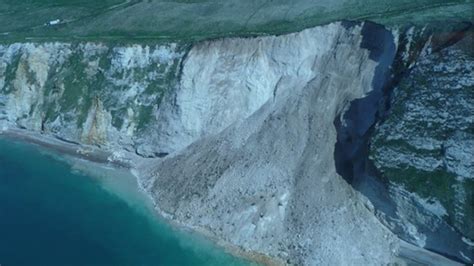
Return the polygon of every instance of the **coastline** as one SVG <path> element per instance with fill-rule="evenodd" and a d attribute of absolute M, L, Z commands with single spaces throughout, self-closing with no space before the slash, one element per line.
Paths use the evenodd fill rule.
<path fill-rule="evenodd" d="M 250 264 L 254 263 L 262 265 L 288 265 L 287 263 L 278 258 L 274 258 L 254 251 L 248 251 L 220 239 L 213 233 L 205 228 L 190 226 L 174 219 L 168 214 L 160 209 L 157 203 L 143 187 L 140 181 L 140 177 L 135 167 L 139 161 L 145 163 L 157 160 L 139 157 L 131 153 L 126 154 L 131 158 L 124 157 L 120 158 L 114 158 L 113 153 L 102 150 L 100 148 L 87 145 L 77 144 L 65 141 L 49 135 L 29 131 L 21 129 L 14 129 L 8 128 L 0 131 L 0 138 L 11 139 L 39 146 L 55 153 L 67 155 L 73 158 L 82 160 L 86 163 L 95 163 L 105 167 L 109 166 L 118 170 L 127 170 L 136 180 L 139 192 L 145 197 L 149 199 L 154 211 L 153 214 L 176 230 L 192 234 L 196 234 L 203 237 L 233 256 L 249 261 Z M 397 258 L 397 262 L 403 265 L 411 263 L 450 265 L 462 265 L 448 258 L 420 247 L 414 245 L 399 239 L 400 247 Z"/>
<path fill-rule="evenodd" d="M 192 234 L 196 234 L 211 242 L 228 253 L 236 257 L 249 261 L 250 264 L 256 263 L 262 265 L 274 265 L 278 266 L 287 264 L 277 258 L 273 258 L 257 252 L 243 250 L 243 249 L 220 239 L 210 231 L 204 228 L 198 228 L 190 226 L 175 220 L 166 213 L 161 210 L 155 201 L 143 187 L 140 181 L 140 177 L 135 167 L 138 161 L 144 162 L 153 160 L 155 159 L 143 158 L 138 156 L 130 152 L 120 158 L 115 158 L 112 152 L 103 151 L 98 147 L 65 141 L 53 136 L 30 131 L 23 129 L 17 129 L 7 128 L 0 131 L 0 138 L 9 139 L 35 145 L 57 154 L 69 156 L 73 159 L 77 159 L 81 160 L 85 163 L 93 163 L 98 164 L 104 167 L 111 167 L 117 170 L 127 170 L 135 178 L 139 192 L 151 202 L 154 211 L 153 214 L 176 230 Z"/>
<path fill-rule="evenodd" d="M 247 251 L 238 246 L 232 244 L 228 242 L 218 238 L 215 234 L 205 228 L 191 226 L 174 219 L 173 219 L 171 215 L 161 210 L 158 205 L 154 199 L 143 187 L 140 181 L 140 177 L 138 173 L 133 169 L 131 169 L 132 176 L 133 174 L 137 180 L 138 187 L 141 192 L 147 197 L 148 197 L 152 204 L 155 212 L 158 216 L 174 228 L 193 234 L 197 234 L 204 237 L 234 256 L 242 258 L 252 263 L 256 263 L 262 265 L 271 266 L 277 266 L 290 265 L 280 259 L 271 257 L 267 255 L 253 251 Z"/>
<path fill-rule="evenodd" d="M 41 146 L 59 153 L 69 155 L 78 158 L 97 163 L 106 164 L 110 164 L 122 168 L 131 168 L 131 162 L 116 159 L 111 152 L 107 152 L 97 147 L 70 142 L 65 141 L 53 136 L 29 131 L 28 130 L 7 128 L 0 132 L 0 137 L 4 136 L 4 137 L 22 141 Z"/>

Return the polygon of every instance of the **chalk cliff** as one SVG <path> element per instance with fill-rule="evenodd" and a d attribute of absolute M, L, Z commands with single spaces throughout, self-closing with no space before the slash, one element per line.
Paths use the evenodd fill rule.
<path fill-rule="evenodd" d="M 249 39 L 229 39 L 201 43 L 191 50 L 184 64 L 182 86 L 171 102 L 176 108 L 174 121 L 183 121 L 176 130 L 188 138 L 199 139 L 183 149 L 142 169 L 142 182 L 154 199 L 158 208 L 170 217 L 193 227 L 200 227 L 210 231 L 221 239 L 236 245 L 282 259 L 296 265 L 386 264 L 394 260 L 397 250 L 397 240 L 364 205 L 358 195 L 343 178 L 336 173 L 333 153 L 336 141 L 336 130 L 333 122 L 347 108 L 352 100 L 362 97 L 372 90 L 377 66 L 388 69 L 396 49 L 392 33 L 371 24 L 335 23 L 284 36 Z M 388 55 L 388 64 L 380 64 L 372 53 Z M 367 39 L 381 40 L 364 49 Z"/>
<path fill-rule="evenodd" d="M 397 204 L 369 191 L 375 184 L 382 186 L 378 193 L 388 193 L 382 181 L 362 181 L 353 175 L 365 167 L 368 160 L 367 142 L 374 126 L 378 121 L 394 81 L 414 66 L 420 53 L 428 53 L 428 34 L 422 28 L 390 30 L 373 23 L 337 22 L 285 35 L 248 38 L 225 38 L 194 43 L 130 44 L 99 42 L 16 43 L 0 45 L 0 132 L 18 128 L 56 138 L 83 147 L 97 147 L 112 154 L 111 159 L 130 161 L 144 190 L 150 195 L 161 214 L 187 227 L 206 232 L 223 244 L 235 246 L 247 252 L 264 255 L 286 263 L 298 265 L 376 265 L 399 262 L 404 245 L 400 238 L 423 247 L 412 230 L 425 226 L 418 214 L 426 212 L 423 206 L 414 209 L 409 220 L 399 219 L 404 212 L 391 213 L 390 208 L 412 206 L 410 202 L 404 205 L 403 196 Z M 467 244 L 459 243 L 459 235 L 455 231 L 456 239 L 452 246 L 435 245 L 437 252 L 456 257 L 461 248 L 469 262 L 472 250 L 466 237 Z M 374 153 L 377 166 L 388 163 L 384 146 L 375 146 Z M 376 140 L 380 142 L 388 127 L 379 123 Z M 432 235 L 425 236 L 431 241 L 439 241 Z M 353 161 L 363 155 L 364 161 Z M 451 228 L 444 221 L 443 228 Z"/>

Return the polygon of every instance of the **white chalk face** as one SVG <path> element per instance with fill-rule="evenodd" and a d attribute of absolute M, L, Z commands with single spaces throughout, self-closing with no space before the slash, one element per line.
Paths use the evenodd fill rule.
<path fill-rule="evenodd" d="M 144 132 L 148 124 L 156 122 L 155 115 L 166 92 L 173 89 L 178 81 L 179 66 L 186 49 L 186 45 L 179 46 L 173 43 L 160 45 L 139 44 L 118 46 L 107 44 L 89 42 L 76 44 L 60 42 L 52 43 L 20 43 L 0 45 L 0 82 L 2 92 L 0 100 L 2 125 L 15 124 L 31 130 L 48 132 L 63 137 L 72 141 L 104 145 L 132 145 L 133 139 Z"/>

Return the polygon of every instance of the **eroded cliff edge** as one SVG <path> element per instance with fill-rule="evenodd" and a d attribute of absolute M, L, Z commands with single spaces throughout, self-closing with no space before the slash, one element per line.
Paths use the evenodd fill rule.
<path fill-rule="evenodd" d="M 219 85 L 214 87 L 196 86 L 201 91 L 210 91 L 209 109 L 203 108 L 206 112 L 221 111 L 208 116 L 211 122 L 222 123 L 228 117 L 246 109 L 231 109 L 241 99 L 237 96 L 260 91 L 262 106 L 246 118 L 244 113 L 233 123 L 222 131 L 198 140 L 186 148 L 143 169 L 142 182 L 154 199 L 159 209 L 173 218 L 191 226 L 205 228 L 228 242 L 275 257 L 296 265 L 333 264 L 380 264 L 392 261 L 397 249 L 397 240 L 359 200 L 357 194 L 336 172 L 333 156 L 336 136 L 333 120 L 355 99 L 363 96 L 371 90 L 375 70 L 380 63 L 370 57 L 371 51 L 360 46 L 365 38 L 374 34 L 392 35 L 387 31 L 371 32 L 365 37 L 362 32 L 368 24 L 347 25 L 336 23 L 284 36 L 249 39 L 230 39 L 203 43 L 192 49 L 183 69 L 183 78 L 194 70 L 203 71 L 193 79 Z M 393 60 L 395 45 L 392 38 L 383 38 L 374 49 L 393 56 L 387 60 Z M 194 57 L 213 58 L 213 54 L 219 63 L 206 64 L 207 61 L 195 61 Z M 222 110 L 221 103 L 228 107 L 229 113 Z M 249 96 L 247 102 L 256 98 Z"/>
<path fill-rule="evenodd" d="M 399 36 L 373 23 L 344 23 L 331 24 L 277 37 L 235 38 L 201 42 L 191 47 L 177 44 L 155 45 L 112 46 L 105 44 L 17 44 L 1 46 L 2 96 L 0 100 L 0 122 L 4 130 L 17 127 L 59 137 L 70 142 L 96 145 L 112 153 L 111 160 L 130 161 L 139 173 L 141 184 L 152 197 L 162 214 L 188 227 L 206 231 L 224 242 L 294 264 L 382 264 L 393 262 L 399 251 L 399 240 L 375 216 L 369 202 L 349 185 L 336 171 L 334 156 L 337 132 L 333 122 L 348 110 L 351 102 L 383 86 L 399 45 Z M 143 157 L 164 157 L 159 159 L 136 159 L 136 155 Z"/>

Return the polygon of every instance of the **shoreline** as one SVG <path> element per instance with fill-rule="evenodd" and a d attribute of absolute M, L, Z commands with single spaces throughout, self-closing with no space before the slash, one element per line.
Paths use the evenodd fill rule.
<path fill-rule="evenodd" d="M 192 226 L 188 225 L 177 220 L 173 219 L 171 215 L 161 210 L 154 199 L 143 187 L 140 181 L 140 177 L 136 170 L 131 169 L 131 173 L 137 180 L 138 189 L 151 201 L 154 210 L 157 215 L 172 227 L 193 234 L 197 234 L 202 236 L 224 250 L 232 255 L 246 260 L 253 263 L 270 266 L 271 265 L 278 266 L 289 265 L 280 259 L 271 257 L 267 255 L 253 251 L 247 251 L 239 247 L 221 239 L 209 230 L 205 228 Z"/>
<path fill-rule="evenodd" d="M 64 155 L 87 162 L 98 164 L 104 167 L 112 167 L 118 170 L 129 170 L 131 175 L 135 178 L 139 192 L 150 201 L 155 215 L 176 230 L 192 234 L 196 234 L 213 243 L 217 247 L 221 248 L 226 252 L 234 256 L 248 261 L 251 263 L 255 263 L 263 265 L 288 265 L 277 258 L 273 258 L 257 252 L 246 251 L 241 248 L 220 239 L 210 231 L 204 228 L 193 227 L 173 219 L 170 215 L 162 211 L 151 195 L 144 189 L 140 181 L 140 177 L 135 167 L 137 161 L 155 160 L 153 159 L 143 158 L 130 153 L 125 156 L 125 160 L 113 159 L 113 153 L 102 150 L 98 147 L 70 142 L 47 134 L 43 134 L 22 129 L 17 129 L 7 128 L 0 131 L 0 138 L 9 139 L 18 141 L 38 146 L 59 155 Z"/>
<path fill-rule="evenodd" d="M 100 148 L 93 146 L 70 142 L 50 135 L 33 132 L 22 129 L 14 129 L 8 128 L 0 132 L 0 137 L 4 137 L 22 141 L 32 144 L 38 145 L 57 152 L 61 154 L 64 154 L 96 163 L 103 164 L 110 164 L 116 167 L 123 168 L 131 168 L 132 166 L 130 162 L 113 159 L 113 154 L 100 149 Z"/>
<path fill-rule="evenodd" d="M 209 230 L 205 228 L 188 225 L 172 218 L 170 215 L 160 209 L 158 205 L 151 195 L 143 188 L 138 171 L 135 166 L 138 161 L 155 160 L 140 157 L 128 152 L 129 157 L 118 159 L 113 157 L 113 153 L 102 150 L 97 147 L 69 142 L 60 139 L 50 135 L 42 134 L 21 129 L 14 129 L 8 128 L 0 131 L 0 138 L 11 139 L 39 146 L 56 153 L 65 155 L 91 163 L 96 163 L 104 167 L 110 167 L 120 170 L 128 170 L 135 179 L 140 193 L 149 200 L 153 208 L 153 214 L 176 230 L 187 233 L 196 234 L 211 242 L 228 253 L 236 257 L 255 263 L 263 265 L 288 265 L 287 263 L 278 258 L 271 257 L 267 255 L 253 251 L 247 251 L 226 241 L 221 239 Z M 396 259 L 405 264 L 410 262 L 421 263 L 438 263 L 441 265 L 462 265 L 455 261 L 436 253 L 414 245 L 399 238 L 400 248 Z"/>

